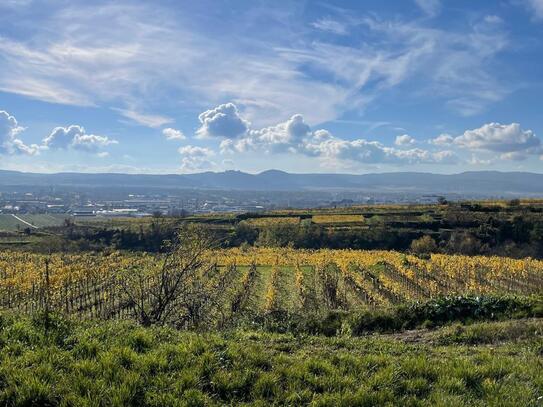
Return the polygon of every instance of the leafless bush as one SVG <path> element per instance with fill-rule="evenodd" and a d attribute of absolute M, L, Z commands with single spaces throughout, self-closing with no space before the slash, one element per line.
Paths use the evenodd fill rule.
<path fill-rule="evenodd" d="M 199 328 L 213 310 L 218 308 L 218 299 L 230 277 L 231 272 L 222 272 L 212 259 L 209 254 L 214 245 L 214 239 L 202 225 L 186 224 L 179 232 L 174 240 L 165 242 L 165 252 L 161 266 L 157 269 L 144 268 L 136 264 L 131 265 L 124 271 L 120 283 L 122 289 L 134 311 L 135 317 L 143 326 L 169 324 L 177 326 Z"/>

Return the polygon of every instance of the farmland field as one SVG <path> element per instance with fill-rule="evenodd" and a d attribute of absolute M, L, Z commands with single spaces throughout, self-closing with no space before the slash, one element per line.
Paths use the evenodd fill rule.
<path fill-rule="evenodd" d="M 274 211 L 267 213 L 198 215 L 186 217 L 72 219 L 68 223 L 60 216 L 19 216 L 39 229 L 18 227 L 10 214 L 0 218 L 13 231 L 0 233 L 0 275 L 0 405 L 115 405 L 144 406 L 215 405 L 299 405 L 346 406 L 401 405 L 432 406 L 541 405 L 543 394 L 543 265 L 540 234 L 543 212 L 539 203 L 515 206 L 487 204 L 456 206 L 385 207 L 344 208 L 328 210 Z M 388 240 L 397 250 L 359 250 L 358 247 L 383 247 Z M 212 241 L 200 247 L 198 230 Z M 187 240 L 171 246 L 171 237 Z M 389 231 L 406 231 L 390 238 Z"/>
<path fill-rule="evenodd" d="M 348 214 L 339 214 L 335 215 L 332 214 L 328 215 L 312 215 L 312 221 L 317 224 L 324 223 L 344 223 L 361 222 L 365 221 L 362 215 Z"/>
<path fill-rule="evenodd" d="M 297 224 L 301 221 L 299 217 L 258 217 L 260 218 L 255 218 L 245 221 L 246 222 L 251 225 L 258 226 L 267 226 L 277 224 Z"/>
<path fill-rule="evenodd" d="M 543 292 L 543 261 L 528 259 L 519 260 L 480 256 L 476 257 L 434 254 L 428 259 L 388 251 L 263 249 L 244 249 L 214 250 L 206 254 L 207 262 L 217 268 L 217 279 L 221 279 L 221 292 L 216 296 L 222 307 L 232 314 L 223 317 L 233 320 L 244 317 L 246 309 L 258 315 L 273 311 L 299 313 L 337 310 L 352 311 L 404 304 L 452 295 L 537 295 Z M 48 256 L 4 251 L 0 256 L 0 306 L 27 311 L 36 311 L 44 299 L 44 273 L 47 261 L 49 300 L 58 311 L 91 316 L 129 316 L 133 312 L 119 282 L 123 272 L 134 267 L 144 270 L 151 276 L 160 272 L 163 259 L 161 255 L 114 253 L 102 255 L 92 254 L 67 255 L 61 254 Z M 241 303 L 233 308 L 234 299 Z"/>
<path fill-rule="evenodd" d="M 67 216 L 65 215 L 37 214 L 22 214 L 16 215 L 19 219 L 10 214 L 0 214 L 0 231 L 15 231 L 24 229 L 30 226 L 24 222 L 27 222 L 35 227 L 40 228 L 62 225 Z"/>

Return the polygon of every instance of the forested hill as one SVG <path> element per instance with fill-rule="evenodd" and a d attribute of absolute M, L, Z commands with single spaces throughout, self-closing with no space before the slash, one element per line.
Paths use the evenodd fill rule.
<path fill-rule="evenodd" d="M 341 189 L 379 192 L 396 191 L 394 192 L 445 193 L 452 192 L 457 193 L 497 195 L 543 195 L 543 174 L 520 172 L 503 172 L 491 171 L 469 172 L 447 175 L 441 174 L 406 172 L 363 174 L 296 174 L 275 170 L 266 171 L 256 174 L 251 174 L 238 171 L 206 172 L 191 174 L 166 174 L 162 175 L 102 173 L 95 174 L 81 173 L 66 173 L 44 174 L 0 170 L 0 186 L 50 186 L 84 186 L 95 187 L 116 186 L 164 188 L 190 188 L 236 190 L 322 190 Z"/>

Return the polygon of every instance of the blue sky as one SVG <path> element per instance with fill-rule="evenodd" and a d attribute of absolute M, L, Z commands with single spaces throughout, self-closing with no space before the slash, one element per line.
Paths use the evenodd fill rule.
<path fill-rule="evenodd" d="M 472 170 L 515 170 L 543 172 L 543 103 L 543 0 L 513 0 L 279 1 L 156 1 L 2 0 L 0 4 L 0 169 L 47 172 L 69 171 L 151 173 L 179 173 L 235 169 L 254 173 L 273 168 L 294 172 L 350 172 L 420 171 L 450 173 Z"/>

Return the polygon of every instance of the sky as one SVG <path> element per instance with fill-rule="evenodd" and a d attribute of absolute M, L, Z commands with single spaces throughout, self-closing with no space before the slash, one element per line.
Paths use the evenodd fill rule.
<path fill-rule="evenodd" d="M 0 169 L 40 172 L 66 172 L 182 173 L 235 170 L 253 173 L 274 169 L 300 173 L 360 173 L 403 171 L 446 173 L 482 170 L 543 172 L 543 0 L 400 0 L 286 1 L 237 0 L 211 1 L 158 0 L 152 1 L 0 0 Z"/>

